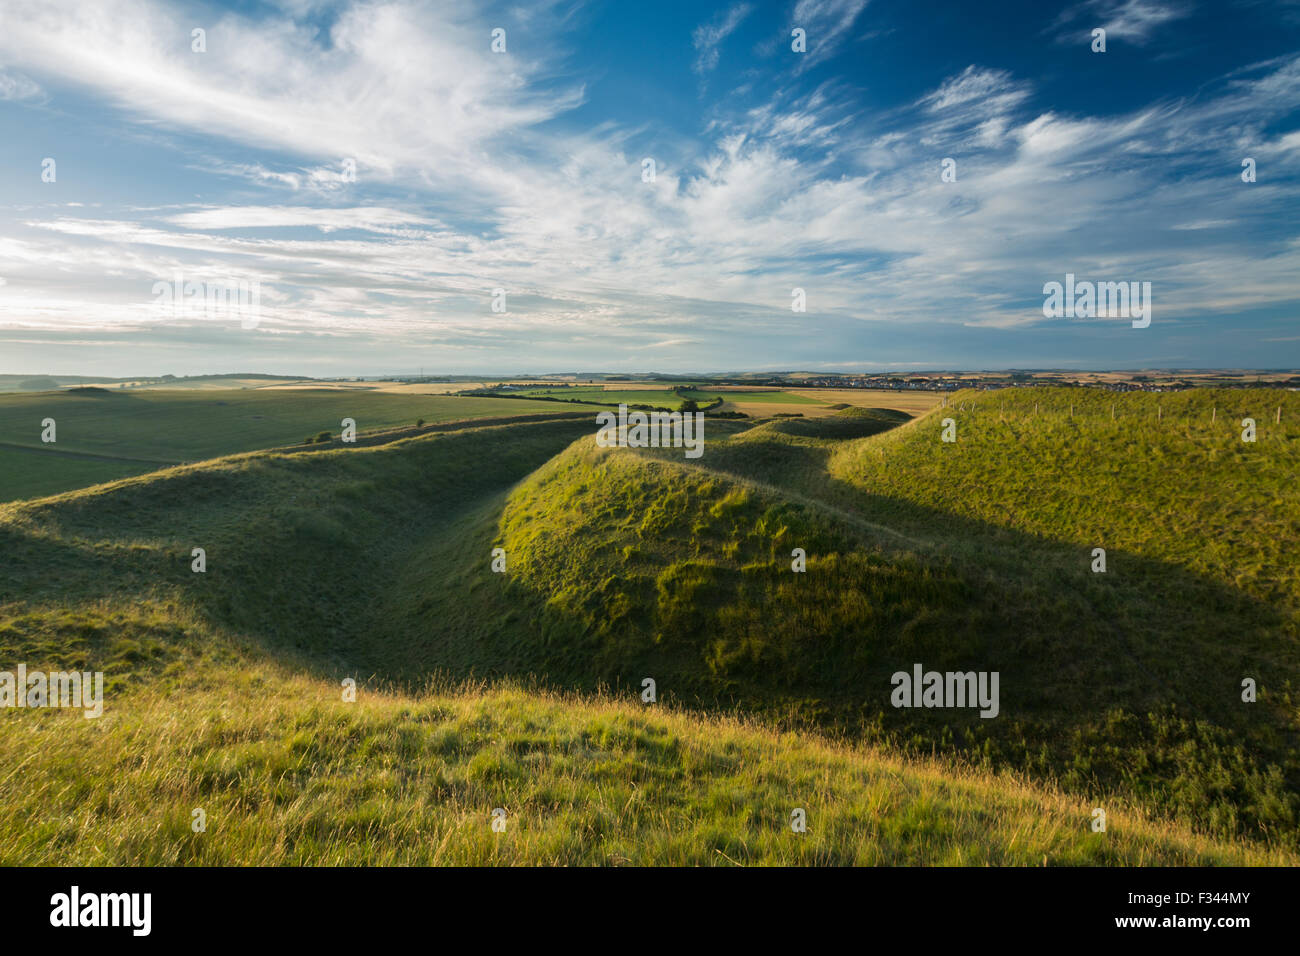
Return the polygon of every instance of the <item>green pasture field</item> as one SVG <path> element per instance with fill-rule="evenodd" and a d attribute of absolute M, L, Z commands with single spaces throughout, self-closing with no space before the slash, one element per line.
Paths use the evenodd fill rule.
<path fill-rule="evenodd" d="M 338 436 L 343 418 L 354 418 L 359 433 L 425 422 L 570 412 L 581 409 L 547 402 L 374 392 L 345 392 L 337 389 L 235 390 L 149 390 L 86 389 L 51 392 L 0 394 L 0 501 L 53 494 L 178 463 L 203 460 L 229 454 L 298 443 L 325 430 Z M 40 439 L 46 417 L 56 422 L 56 443 L 46 444 Z"/>

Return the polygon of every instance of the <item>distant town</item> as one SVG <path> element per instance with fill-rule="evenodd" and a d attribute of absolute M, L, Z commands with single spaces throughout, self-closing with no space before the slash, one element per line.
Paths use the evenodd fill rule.
<path fill-rule="evenodd" d="M 692 375 L 658 373 L 592 372 L 529 374 L 507 377 L 459 374 L 400 373 L 385 375 L 319 377 L 285 374 L 237 373 L 179 376 L 170 374 L 119 378 L 71 375 L 0 374 L 0 392 L 51 390 L 84 387 L 129 389 L 208 386 L 246 388 L 350 384 L 367 387 L 386 382 L 407 385 L 446 385 L 448 393 L 456 390 L 506 392 L 544 386 L 551 388 L 629 384 L 660 384 L 667 388 L 691 385 L 705 387 L 861 389 L 865 390 L 951 392 L 963 389 L 987 390 L 1039 386 L 1100 389 L 1117 392 L 1172 392 L 1200 387 L 1300 389 L 1300 370 L 1160 369 L 1136 371 L 1013 370 L 992 372 L 943 371 L 875 374 L 788 372 L 711 373 Z"/>
<path fill-rule="evenodd" d="M 1101 389 L 1118 392 L 1171 392 L 1200 387 L 1233 388 L 1264 387 L 1300 390 L 1300 374 L 1293 370 L 1155 370 L 1140 372 L 1064 372 L 1052 370 L 1037 371 L 900 373 L 866 374 L 755 373 L 688 376 L 645 374 L 588 373 L 523 376 L 509 380 L 473 380 L 499 392 L 537 387 L 540 383 L 555 388 L 626 382 L 661 382 L 667 385 L 690 383 L 712 386 L 736 386 L 752 388 L 816 388 L 948 392 L 964 389 L 989 390 L 1020 387 L 1051 386 Z M 404 383 L 467 380 L 471 377 L 414 377 L 395 377 Z"/>

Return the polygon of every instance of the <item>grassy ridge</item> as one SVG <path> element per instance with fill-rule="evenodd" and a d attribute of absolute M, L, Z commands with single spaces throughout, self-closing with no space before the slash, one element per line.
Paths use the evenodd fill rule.
<path fill-rule="evenodd" d="M 891 517 L 908 524 L 908 503 L 921 503 L 989 524 L 1077 543 L 1081 548 L 1106 547 L 1169 561 L 1300 611 L 1300 563 L 1293 558 L 1300 532 L 1295 479 L 1300 470 L 1300 394 L 1275 390 L 1195 390 L 1169 394 L 1115 396 L 1094 391 L 1042 388 L 991 393 L 959 392 L 922 422 L 884 438 L 870 448 L 841 449 L 831 466 L 833 474 L 900 504 Z M 939 442 L 942 418 L 956 421 L 958 441 L 949 445 Z M 1256 442 L 1242 442 L 1242 418 L 1256 420 Z"/>
<path fill-rule="evenodd" d="M 581 443 L 539 472 L 511 497 L 499 534 L 516 555 L 519 606 L 545 601 L 533 666 L 555 675 L 635 686 L 647 675 L 681 699 L 809 719 L 918 749 L 955 750 L 986 766 L 1009 766 L 1059 781 L 1076 792 L 1119 791 L 1221 834 L 1250 832 L 1295 844 L 1300 768 L 1297 759 L 1297 653 L 1290 573 L 1272 574 L 1295 529 L 1296 500 L 1281 497 L 1285 476 L 1294 474 L 1294 435 L 1257 444 L 1248 486 L 1285 507 L 1259 523 L 1231 524 L 1234 507 L 1215 508 L 1235 454 L 1229 439 L 1198 444 L 1174 424 L 1140 433 L 1143 455 L 1107 452 L 1118 436 L 1102 434 L 1076 454 L 1099 473 L 1123 475 L 1133 488 L 1162 488 L 1210 504 L 1163 519 L 1160 534 L 1196 541 L 1250 538 L 1232 567 L 1177 561 L 1186 544 L 1146 549 L 1150 537 L 1107 537 L 1109 572 L 1092 574 L 1089 538 L 1071 540 L 1054 522 L 1065 512 L 1051 490 L 1064 480 L 1036 437 L 987 439 L 960 425 L 957 451 L 981 465 L 967 472 L 937 435 L 943 411 L 874 439 L 813 438 L 817 423 L 785 421 L 712 438 L 698 463 L 668 451 L 600 450 Z M 1003 714 L 985 721 L 970 711 L 900 710 L 889 706 L 890 675 L 916 663 L 938 670 L 998 670 L 1002 679 Z M 1102 493 L 1084 483 L 1074 489 L 1077 506 L 1113 527 L 1139 527 L 1171 504 Z M 1132 395 L 1116 400 L 1137 421 L 1156 396 Z M 797 546 L 808 552 L 808 573 L 792 574 L 790 553 Z M 1259 702 L 1241 702 L 1241 679 L 1258 681 Z M 1025 392 L 1008 399 L 1008 412 L 1035 401 Z"/>
<path fill-rule="evenodd" d="M 226 630 L 278 650 L 300 650 L 324 661 L 339 655 L 381 669 L 391 649 L 368 642 L 370 610 L 417 551 L 431 541 L 440 542 L 450 522 L 481 501 L 492 499 L 593 426 L 584 421 L 563 420 L 465 429 L 368 448 L 303 455 L 254 453 L 161 472 L 51 499 L 0 506 L 0 546 L 9 559 L 0 569 L 0 608 L 22 608 L 60 621 L 65 611 L 116 608 L 130 594 L 138 607 L 182 608 L 209 627 Z M 204 548 L 209 568 L 203 575 L 190 571 L 191 550 Z M 397 662 L 386 665 L 386 675 L 415 677 Z M 485 542 L 474 567 L 484 569 L 490 559 Z M 70 637 L 63 629 L 47 635 L 57 645 Z M 39 646 L 14 649 L 34 655 Z"/>

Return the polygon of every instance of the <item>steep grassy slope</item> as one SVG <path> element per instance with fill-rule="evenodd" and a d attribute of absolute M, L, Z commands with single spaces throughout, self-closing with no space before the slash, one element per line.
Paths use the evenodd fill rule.
<path fill-rule="evenodd" d="M 1241 452 L 1234 431 L 1200 437 L 1166 408 L 1155 423 L 1154 395 L 1115 399 L 1134 426 L 1149 411 L 1152 426 L 1121 435 L 1071 425 L 1078 470 L 1059 470 L 1044 406 L 1056 393 L 1006 395 L 1006 415 L 1040 406 L 1038 422 L 997 436 L 960 421 L 956 446 L 938 440 L 944 410 L 883 436 L 856 440 L 811 437 L 819 422 L 768 424 L 724 438 L 715 429 L 703 458 L 694 463 L 670 451 L 609 450 L 580 442 L 512 495 L 500 533 L 514 559 L 512 584 L 547 604 L 531 666 L 555 675 L 635 687 L 647 676 L 677 699 L 801 717 L 923 749 L 958 749 L 972 759 L 1057 779 L 1076 792 L 1118 790 L 1219 833 L 1252 832 L 1295 844 L 1298 807 L 1296 577 L 1284 554 L 1296 540 L 1297 500 L 1284 491 L 1296 468 L 1295 431 L 1278 430 Z M 919 663 L 931 670 L 999 671 L 1003 706 L 998 718 L 982 719 L 973 710 L 897 709 L 890 705 L 891 675 Z M 1108 572 L 1090 571 L 1092 545 L 1107 546 Z M 1240 682 L 1249 676 L 1260 688 L 1258 702 L 1243 703 Z M 1276 393 L 1231 393 L 1236 402 L 1277 402 Z M 791 572 L 792 549 L 807 551 L 807 573 Z M 1268 507 L 1250 512 L 1243 504 L 1248 494 Z M 1062 517 L 1090 521 L 1086 536 Z M 1282 417 L 1300 412 L 1291 396 Z"/>
<path fill-rule="evenodd" d="M 1300 563 L 1293 552 L 1300 539 L 1300 504 L 1295 487 L 1300 468 L 1300 394 L 1270 390 L 1199 390 L 1160 395 L 1113 395 L 1093 391 L 1041 388 L 990 393 L 960 392 L 925 419 L 866 448 L 842 448 L 831 465 L 833 475 L 898 504 L 876 509 L 911 528 L 911 505 L 923 505 L 969 519 L 1073 543 L 1084 550 L 1103 547 L 1170 562 L 1300 612 Z M 940 441 L 941 420 L 954 418 L 958 441 L 947 445 Z M 1256 420 L 1256 441 L 1242 442 L 1243 418 Z M 1122 562 L 1107 573 L 1128 575 Z"/>
<path fill-rule="evenodd" d="M 38 860 L 180 861 L 821 862 L 1261 861 L 1226 848 L 1242 835 L 1288 854 L 1296 849 L 1295 577 L 1258 572 L 1241 582 L 1221 565 L 1178 560 L 1180 545 L 1115 535 L 1165 519 L 1162 535 L 1244 537 L 1260 569 L 1292 532 L 1296 503 L 1279 484 L 1295 441 L 1260 431 L 1258 475 L 1242 484 L 1289 513 L 1238 529 L 1217 502 L 1232 452 L 1155 430 L 1131 480 L 1146 488 L 1175 470 L 1180 494 L 1203 502 L 1181 523 L 1092 490 L 1096 522 L 1108 522 L 1108 573 L 1089 572 L 1091 541 L 1069 534 L 1055 500 L 1010 489 L 1053 486 L 1051 459 L 1014 451 L 1050 433 L 1042 406 L 1032 434 L 974 441 L 975 425 L 959 407 L 958 444 L 939 446 L 940 411 L 896 429 L 898 414 L 854 411 L 818 421 L 708 422 L 705 457 L 691 462 L 678 450 L 597 449 L 589 420 L 471 428 L 373 447 L 298 455 L 255 453 L 166 471 L 60 497 L 0 507 L 0 666 L 102 668 L 111 682 L 104 719 L 61 713 L 1 712 L 0 759 L 23 770 L 0 780 L 0 844 Z M 937 670 L 999 670 L 1001 714 L 890 708 L 890 674 L 918 662 Z M 606 684 L 617 700 L 584 702 L 513 691 L 419 693 L 435 670 L 460 678 L 535 674 L 547 685 L 592 691 Z M 845 734 L 868 748 L 849 749 L 661 711 L 675 703 L 737 709 Z M 883 743 L 965 757 L 961 772 L 884 756 Z M 372 676 L 396 684 L 393 694 L 338 702 L 338 681 Z M 204 842 L 187 831 L 192 806 L 214 807 L 228 840 Z M 793 845 L 784 822 L 793 806 L 810 809 L 810 841 Z M 504 841 L 487 830 L 486 814 L 502 805 L 520 825 Z M 1001 767 L 1065 785 L 1069 798 L 994 774 Z M 1086 832 L 1091 806 L 1124 820 L 1105 837 Z M 656 679 L 662 710 L 645 713 L 637 702 L 643 677 Z M 1007 396 L 1006 418 L 1030 415 L 1035 395 Z M 986 457 L 1043 473 L 999 479 Z M 1240 703 L 1241 675 L 1258 678 L 1260 702 Z M 1085 451 L 1102 474 L 1112 436 Z M 1124 396 L 1120 413 L 1145 411 L 1153 396 Z M 189 570 L 193 547 L 207 550 L 207 573 Z M 491 572 L 491 548 L 505 548 L 506 574 Z M 791 572 L 792 549 L 807 551 L 807 573 Z M 1178 820 L 1151 824 L 1126 804 Z"/>
<path fill-rule="evenodd" d="M 95 616 L 101 608 L 138 608 L 161 614 L 184 610 L 185 616 L 276 650 L 302 651 L 317 661 L 354 663 L 393 676 L 423 679 L 370 640 L 369 610 L 382 599 L 392 580 L 431 542 L 441 543 L 449 524 L 482 502 L 489 501 L 592 427 L 587 421 L 562 420 L 471 428 L 369 448 L 304 455 L 254 453 L 166 471 L 84 491 L 0 508 L 0 608 L 30 619 L 31 641 L 11 649 L 36 654 L 42 639 L 63 647 L 73 634 L 58 623 L 77 613 Z M 192 549 L 205 550 L 207 571 L 191 571 Z M 486 544 L 473 563 L 485 570 L 490 557 Z"/>

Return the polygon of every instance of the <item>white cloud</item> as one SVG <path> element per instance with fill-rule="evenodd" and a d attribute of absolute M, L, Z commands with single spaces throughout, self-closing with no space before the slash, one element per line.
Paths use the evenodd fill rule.
<path fill-rule="evenodd" d="M 1098 27 L 1106 29 L 1107 39 L 1119 38 L 1137 45 L 1145 45 L 1163 25 L 1190 15 L 1195 7 L 1191 2 L 1168 3 L 1157 0 L 1088 0 L 1063 12 L 1054 25 L 1057 29 L 1071 23 L 1072 28 L 1058 34 L 1058 42 L 1077 42 L 1081 35 L 1090 38 L 1091 30 Z"/>
<path fill-rule="evenodd" d="M 200 171 L 244 179 L 259 185 L 281 186 L 294 191 L 303 190 L 323 194 L 336 193 L 354 182 L 356 177 L 355 159 L 351 168 L 345 166 L 346 157 L 335 165 L 273 169 L 261 163 L 239 163 L 216 159 L 209 159 L 195 164 L 191 167 Z"/>
<path fill-rule="evenodd" d="M 981 68 L 971 65 L 961 73 L 944 81 L 938 89 L 922 98 L 920 102 L 933 113 L 974 102 L 982 104 L 988 112 L 1002 112 L 1019 104 L 1029 93 L 1024 86 L 1015 82 L 1008 71 Z"/>
<path fill-rule="evenodd" d="M 1219 228 L 1232 225 L 1232 220 L 1217 219 L 1212 220 L 1200 220 L 1172 225 L 1169 228 L 1180 231 L 1194 231 L 1208 229 Z"/>
<path fill-rule="evenodd" d="M 747 3 L 737 3 L 710 23 L 698 26 L 693 33 L 693 44 L 697 54 L 693 67 L 695 72 L 703 74 L 715 69 L 719 60 L 719 46 L 740 24 L 748 15 L 753 7 Z"/>
<path fill-rule="evenodd" d="M 799 60 L 799 71 L 806 70 L 830 58 L 837 52 L 847 33 L 854 25 L 859 15 L 867 5 L 867 0 L 798 0 L 792 15 L 792 27 L 800 27 L 806 31 L 807 51 Z"/>
<path fill-rule="evenodd" d="M 40 86 L 25 76 L 0 71 L 0 101 L 19 100 L 36 98 L 42 94 L 42 90 Z"/>
<path fill-rule="evenodd" d="M 291 227 L 315 227 L 325 232 L 343 229 L 355 229 L 379 231 L 384 227 L 404 225 L 437 225 L 437 221 L 420 215 L 382 207 L 322 208 L 318 207 L 254 206 L 234 206 L 205 209 L 167 217 L 167 221 L 183 227 L 213 230 L 221 229 Z"/>
<path fill-rule="evenodd" d="M 1232 167 L 1205 170 L 1269 130 L 1282 163 L 1296 134 L 1277 129 L 1300 100 L 1300 56 L 1242 73 L 1194 101 L 1157 104 L 1119 116 L 1070 115 L 1033 108 L 1031 86 L 1009 72 L 970 65 L 896 111 L 875 110 L 833 80 L 801 96 L 791 86 L 737 115 L 720 114 L 703 138 L 676 143 L 677 160 L 645 184 L 626 129 L 610 125 L 586 132 L 537 125 L 577 103 L 581 88 L 552 78 L 563 57 L 544 67 L 488 54 L 486 31 L 423 5 L 389 4 L 342 10 L 326 48 L 289 20 L 257 26 L 227 16 L 208 29 L 209 59 L 194 63 L 177 15 L 139 0 L 109 0 L 103 36 L 96 33 L 100 7 L 66 7 L 58 17 L 35 12 L 0 39 L 0 54 L 68 82 L 117 105 L 142 129 L 176 124 L 207 136 L 197 168 L 242 179 L 237 197 L 153 210 L 109 208 L 71 218 L 45 208 L 27 212 L 0 235 L 0 270 L 25 296 L 0 296 L 0 323 L 42 328 L 93 328 L 139 322 L 151 282 L 174 274 L 258 276 L 269 305 L 260 333 L 351 335 L 479 350 L 550 337 L 576 340 L 595 329 L 629 347 L 684 347 L 757 327 L 798 336 L 789 308 L 791 287 L 804 286 L 815 314 L 840 320 L 886 320 L 897 326 L 938 321 L 1009 328 L 1041 321 L 1041 284 L 1066 272 L 1155 281 L 1162 315 L 1251 307 L 1295 299 L 1300 247 L 1243 243 L 1236 229 L 1297 190 L 1283 181 L 1240 184 Z M 801 3 L 812 52 L 845 41 L 864 3 Z M 957 157 L 958 182 L 941 183 L 939 159 Z M 339 162 L 358 156 L 357 182 L 339 182 Z M 508 289 L 509 313 L 489 311 L 495 287 Z M 540 13 L 541 48 L 562 49 Z M 143 27 L 118 29 L 120 16 Z"/>
<path fill-rule="evenodd" d="M 494 137 L 531 127 L 581 103 L 581 88 L 550 86 L 543 92 L 532 87 L 546 78 L 539 66 L 516 56 L 490 53 L 488 28 L 446 20 L 435 5 L 402 1 L 351 6 L 341 11 L 323 45 L 312 28 L 284 19 L 255 22 L 229 13 L 207 26 L 207 53 L 192 53 L 189 38 L 193 15 L 151 0 L 107 0 L 94 4 L 40 0 L 8 0 L 0 55 L 35 72 L 55 70 L 61 81 L 91 88 L 142 120 L 165 123 L 261 149 L 276 148 L 317 159 L 353 157 L 375 175 L 417 169 L 429 176 L 453 179 L 475 166 Z"/>

